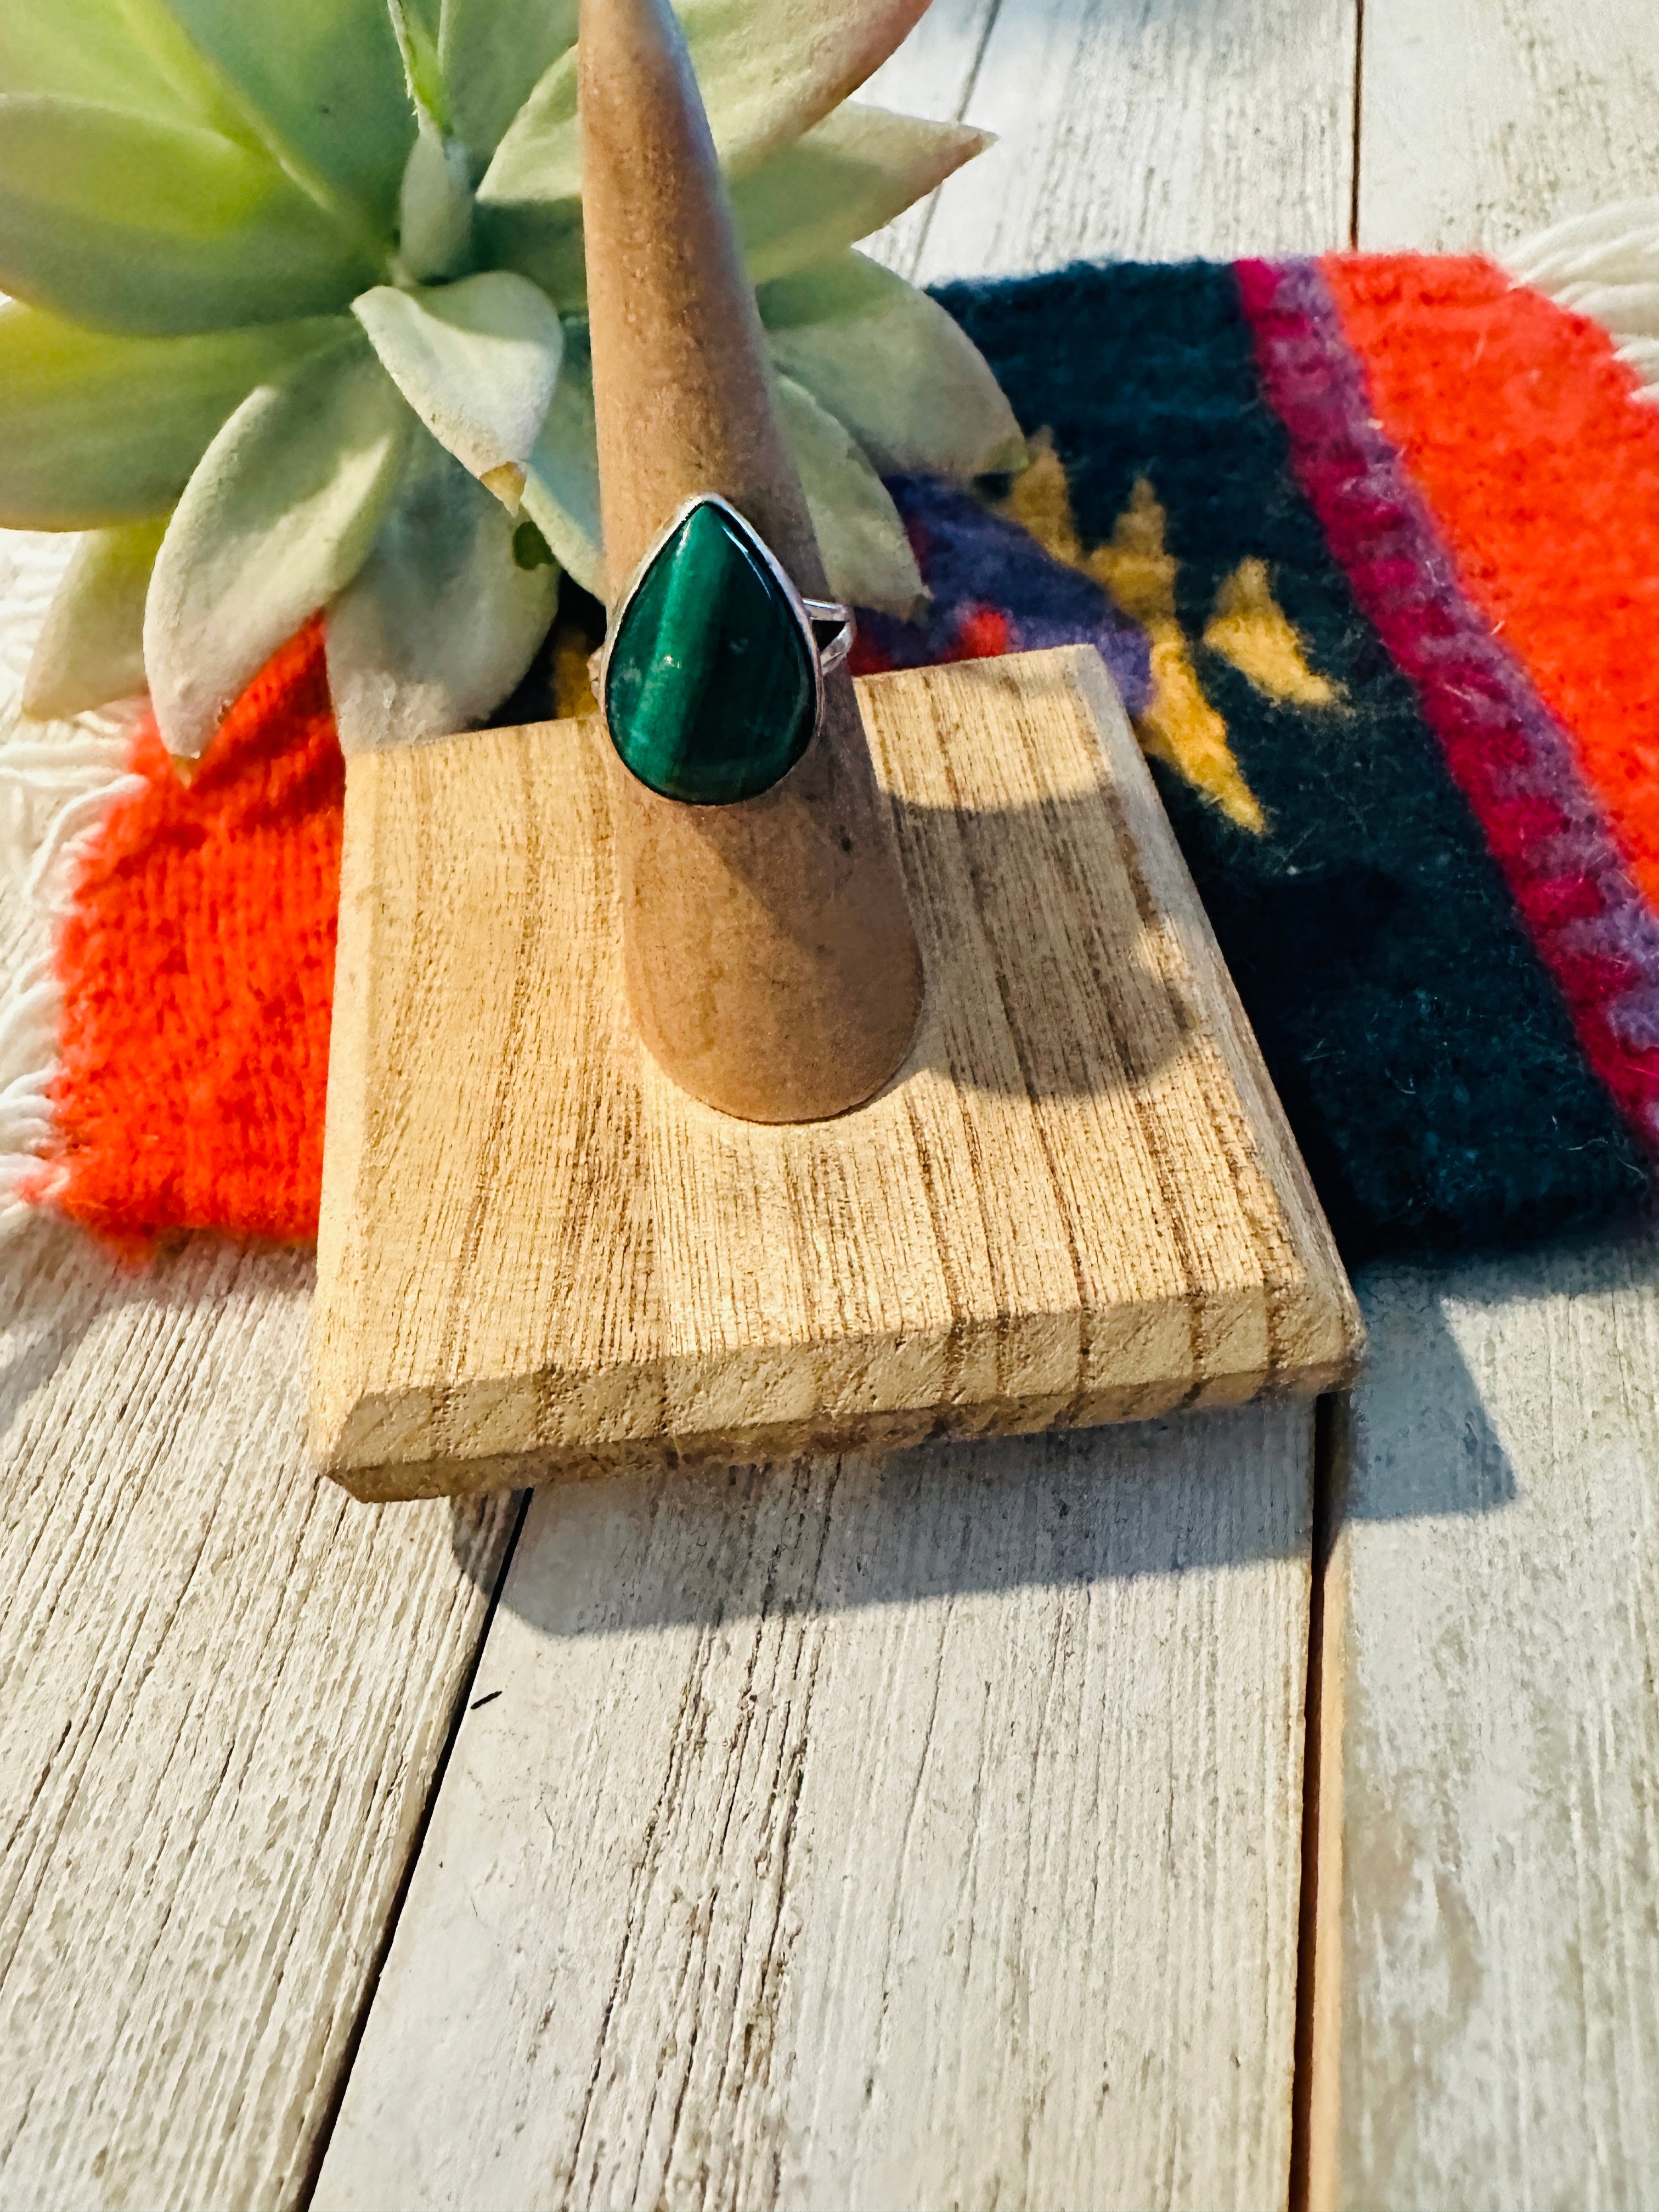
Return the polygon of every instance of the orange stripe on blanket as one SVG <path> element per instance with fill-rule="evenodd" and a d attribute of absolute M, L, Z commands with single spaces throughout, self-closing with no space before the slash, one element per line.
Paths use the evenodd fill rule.
<path fill-rule="evenodd" d="M 1568 732 L 1647 901 L 1659 909 L 1659 410 L 1632 400 L 1638 382 L 1600 326 L 1511 282 L 1492 264 L 1470 259 L 1334 256 L 1322 264 L 1348 338 L 1364 362 L 1375 413 L 1431 504 L 1469 594 L 1529 672 L 1541 697 Z"/>
<path fill-rule="evenodd" d="M 58 958 L 65 1000 L 54 1100 L 58 1142 L 41 1179 L 55 1206 L 102 1237 L 141 1253 L 167 1233 L 203 1225 L 249 1239 L 295 1243 L 314 1237 L 318 1209 L 339 866 L 343 766 L 331 713 L 319 623 L 313 625 L 278 653 L 233 709 L 188 788 L 173 773 L 152 725 L 139 731 L 131 764 L 147 787 L 114 807 L 84 860 Z"/>

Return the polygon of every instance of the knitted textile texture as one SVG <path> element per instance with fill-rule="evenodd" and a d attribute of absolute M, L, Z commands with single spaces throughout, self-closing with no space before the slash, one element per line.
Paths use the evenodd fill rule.
<path fill-rule="evenodd" d="M 1085 639 L 1099 647 L 1122 692 L 1270 1069 L 1346 1256 L 1522 1242 L 1641 1204 L 1659 1147 L 1659 411 L 1615 332 L 1487 259 L 1347 255 L 1317 260 L 1073 268 L 1034 279 L 945 287 L 939 295 L 989 359 L 1036 451 L 1023 476 L 966 491 L 915 478 L 890 485 L 934 597 L 925 625 L 863 617 L 853 665 L 861 672 Z M 142 719 L 89 818 L 84 790 L 71 860 L 58 871 L 52 977 L 30 983 L 29 1021 L 56 1026 L 44 1064 L 0 1067 L 29 1109 L 0 1146 L 13 1203 L 49 1206 L 134 1250 L 188 1228 L 291 1242 L 315 1232 L 343 783 L 317 623 L 282 652 L 233 711 L 189 788 L 177 782 Z M 583 659 L 567 630 L 543 656 L 541 711 L 576 703 Z M 534 683 L 498 719 L 523 720 Z"/>

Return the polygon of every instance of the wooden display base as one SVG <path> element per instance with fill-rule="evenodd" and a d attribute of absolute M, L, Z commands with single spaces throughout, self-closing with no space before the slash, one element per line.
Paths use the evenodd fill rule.
<path fill-rule="evenodd" d="M 922 1024 L 908 1061 L 876 1100 L 836 1121 L 784 1127 L 744 1123 L 698 1105 L 660 1073 L 635 1038 L 622 994 L 603 734 L 594 720 L 485 732 L 350 763 L 313 1347 L 311 1439 L 322 1468 L 363 1498 L 461 1492 L 628 1465 L 761 1459 L 959 1433 L 1103 1423 L 1281 1389 L 1319 1391 L 1352 1371 L 1362 1339 L 1353 1297 L 1121 707 L 1097 654 L 1080 647 L 871 678 L 858 686 L 879 776 L 891 800 L 929 986 Z"/>

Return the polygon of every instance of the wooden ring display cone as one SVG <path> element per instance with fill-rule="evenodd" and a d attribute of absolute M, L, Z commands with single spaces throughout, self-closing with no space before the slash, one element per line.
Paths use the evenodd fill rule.
<path fill-rule="evenodd" d="M 850 678 L 838 672 L 825 679 L 823 723 L 804 758 L 763 796 L 726 805 L 695 806 L 661 795 L 619 768 L 616 803 L 628 997 L 642 1037 L 662 1068 L 700 1100 L 751 1121 L 797 1121 L 836 1115 L 872 1096 L 901 1065 L 916 1028 L 923 979 L 890 817 L 878 795 Z M 805 598 L 830 596 L 799 478 L 776 418 L 754 291 L 744 273 L 716 157 L 682 34 L 665 0 L 582 0 L 580 96 L 587 283 L 606 562 L 613 621 L 619 593 L 672 517 L 697 494 L 720 495 L 750 523 Z"/>

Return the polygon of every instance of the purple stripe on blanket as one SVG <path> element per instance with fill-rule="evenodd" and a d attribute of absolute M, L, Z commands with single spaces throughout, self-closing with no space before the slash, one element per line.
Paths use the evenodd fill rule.
<path fill-rule="evenodd" d="M 1143 712 L 1150 693 L 1150 648 L 1144 631 L 1120 612 L 1097 582 L 1054 558 L 1023 527 L 990 511 L 959 486 L 912 475 L 888 479 L 887 487 L 899 509 L 932 598 L 922 620 L 911 624 L 872 611 L 860 610 L 856 667 L 865 673 L 884 668 L 916 667 L 995 651 L 1026 651 L 1072 643 L 1091 643 L 1100 652 L 1132 716 Z M 983 618 L 1000 617 L 1006 628 L 988 642 Z"/>

